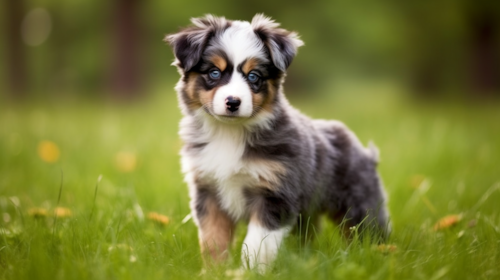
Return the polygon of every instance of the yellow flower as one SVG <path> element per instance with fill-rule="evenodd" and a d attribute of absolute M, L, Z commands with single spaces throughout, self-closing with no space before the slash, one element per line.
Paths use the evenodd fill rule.
<path fill-rule="evenodd" d="M 434 225 L 433 229 L 437 231 L 449 228 L 460 222 L 461 218 L 462 218 L 461 215 L 455 215 L 448 215 L 442 218 Z"/>
<path fill-rule="evenodd" d="M 159 225 L 166 225 L 169 223 L 169 219 L 167 216 L 159 214 L 160 213 L 153 212 L 149 212 L 147 218 L 148 216 L 148 219 L 158 224 Z"/>
<path fill-rule="evenodd" d="M 413 175 L 410 179 L 410 186 L 414 189 L 418 189 L 426 178 L 425 176 L 420 174 L 415 174 L 417 175 Z"/>
<path fill-rule="evenodd" d="M 131 172 L 135 170 L 137 163 L 137 159 L 135 153 L 132 152 L 122 151 L 116 154 L 115 161 L 116 166 L 120 172 Z"/>
<path fill-rule="evenodd" d="M 38 145 L 38 154 L 40 158 L 44 161 L 48 163 L 53 163 L 57 162 L 60 156 L 60 151 L 58 147 L 54 142 L 45 140 L 46 141 L 41 141 Z"/>
<path fill-rule="evenodd" d="M 28 211 L 28 215 L 33 217 L 36 218 L 42 218 L 47 216 L 48 215 L 48 211 L 46 209 L 42 208 L 30 208 Z"/>
<path fill-rule="evenodd" d="M 54 210 L 54 215 L 59 218 L 67 218 L 72 216 L 72 211 L 70 209 L 63 207 L 56 207 Z"/>
<path fill-rule="evenodd" d="M 386 254 L 388 253 L 392 253 L 396 251 L 397 250 L 397 246 L 393 244 L 381 244 L 376 247 L 377 252 L 378 251 Z"/>

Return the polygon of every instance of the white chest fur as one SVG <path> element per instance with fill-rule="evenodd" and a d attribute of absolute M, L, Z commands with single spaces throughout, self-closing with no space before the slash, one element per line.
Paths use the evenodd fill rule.
<path fill-rule="evenodd" d="M 189 182 L 190 178 L 196 174 L 198 180 L 201 180 L 211 184 L 217 191 L 221 205 L 234 219 L 239 219 L 245 216 L 247 211 L 246 203 L 243 191 L 245 187 L 251 187 L 258 184 L 262 178 L 266 178 L 270 176 L 269 171 L 260 162 L 253 160 L 247 160 L 243 157 L 247 140 L 246 130 L 241 125 L 224 125 L 208 123 L 203 126 L 201 130 L 197 132 L 181 130 L 181 137 L 187 142 L 194 141 L 207 144 L 196 153 L 182 152 L 182 168 L 190 187 L 195 187 L 193 182 Z M 196 137 L 195 139 L 189 137 Z"/>
<path fill-rule="evenodd" d="M 198 173 L 201 173 L 218 181 L 227 179 L 236 174 L 240 173 L 245 168 L 245 164 L 243 157 L 246 141 L 245 136 L 245 132 L 241 126 L 221 126 L 220 125 L 212 128 L 209 132 L 199 138 L 205 138 L 204 141 L 206 145 L 199 153 L 195 155 L 196 162 L 194 167 Z"/>

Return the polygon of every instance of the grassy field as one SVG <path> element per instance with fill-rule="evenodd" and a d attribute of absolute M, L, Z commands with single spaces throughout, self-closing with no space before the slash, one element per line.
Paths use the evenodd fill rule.
<path fill-rule="evenodd" d="M 187 191 L 180 172 L 178 151 L 181 145 L 177 135 L 177 124 L 180 118 L 175 97 L 170 87 L 159 89 L 151 100 L 137 104 L 120 106 L 86 101 L 58 103 L 49 101 L 30 104 L 0 104 L 0 279 L 187 279 L 195 277 L 210 279 L 235 279 L 239 278 L 278 279 L 500 279 L 500 102 L 492 101 L 487 103 L 463 102 L 451 104 L 441 101 L 423 103 L 390 93 L 353 94 L 327 97 L 297 96 L 290 101 L 308 115 L 318 118 L 335 118 L 343 121 L 356 132 L 363 143 L 373 140 L 381 150 L 380 171 L 388 192 L 393 231 L 385 249 L 362 242 L 346 243 L 339 235 L 336 227 L 328 223 L 313 241 L 303 245 L 295 235 L 287 238 L 273 269 L 263 276 L 250 271 L 241 276 L 230 272 L 239 267 L 239 249 L 245 234 L 245 225 L 238 228 L 231 261 L 226 265 L 203 272 L 195 224 L 185 218 L 189 213 Z M 451 226 L 443 225 L 441 229 L 434 229 L 434 225 L 448 214 Z"/>

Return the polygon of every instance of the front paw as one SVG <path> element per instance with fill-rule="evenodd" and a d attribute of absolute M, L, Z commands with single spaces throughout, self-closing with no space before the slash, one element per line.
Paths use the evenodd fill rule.
<path fill-rule="evenodd" d="M 241 257 L 242 265 L 242 269 L 253 270 L 261 274 L 265 274 L 275 257 L 266 256 L 266 253 L 261 251 L 257 252 L 249 252 L 247 244 L 243 244 L 244 248 L 243 246 Z"/>

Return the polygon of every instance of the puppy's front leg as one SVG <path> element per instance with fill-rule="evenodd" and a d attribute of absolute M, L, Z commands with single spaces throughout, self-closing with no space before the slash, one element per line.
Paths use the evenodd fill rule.
<path fill-rule="evenodd" d="M 196 211 L 194 211 L 198 222 L 199 232 L 199 239 L 201 251 L 204 258 L 205 264 L 209 264 L 213 259 L 216 263 L 226 259 L 228 255 L 228 250 L 233 236 L 234 228 L 234 223 L 225 211 L 222 211 L 214 195 L 206 194 L 198 196 L 195 207 Z"/>
<path fill-rule="evenodd" d="M 264 273 L 276 258 L 278 251 L 283 239 L 290 231 L 290 227 L 288 226 L 281 227 L 277 229 L 270 229 L 262 224 L 259 220 L 252 218 L 249 223 L 246 237 L 243 243 L 241 258 L 244 267 L 248 269 L 255 269 L 260 273 Z"/>

